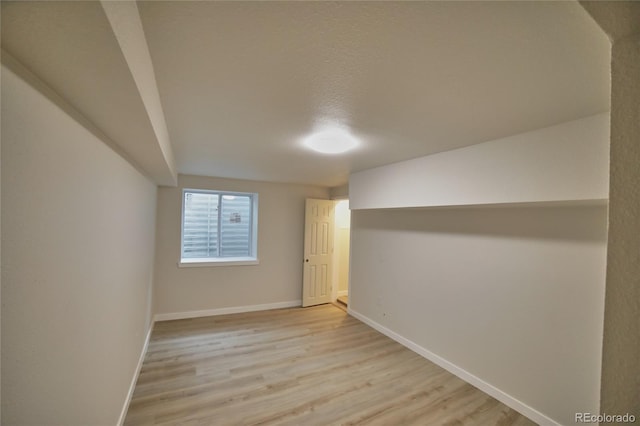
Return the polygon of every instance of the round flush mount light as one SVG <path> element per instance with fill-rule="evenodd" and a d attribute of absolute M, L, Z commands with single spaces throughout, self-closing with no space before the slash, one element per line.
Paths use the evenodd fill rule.
<path fill-rule="evenodd" d="M 318 131 L 306 137 L 302 141 L 303 145 L 317 152 L 325 154 L 338 154 L 346 152 L 357 147 L 359 143 L 358 140 L 345 129 L 338 127 L 333 128 L 326 128 Z"/>

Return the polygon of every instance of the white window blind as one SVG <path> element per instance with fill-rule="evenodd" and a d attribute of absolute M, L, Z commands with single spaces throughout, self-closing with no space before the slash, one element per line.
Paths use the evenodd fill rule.
<path fill-rule="evenodd" d="M 255 236 L 255 209 L 257 194 L 235 193 L 213 191 L 183 190 L 182 244 L 181 260 L 197 260 L 204 261 L 211 260 L 241 258 L 255 258 L 255 249 L 256 245 Z"/>

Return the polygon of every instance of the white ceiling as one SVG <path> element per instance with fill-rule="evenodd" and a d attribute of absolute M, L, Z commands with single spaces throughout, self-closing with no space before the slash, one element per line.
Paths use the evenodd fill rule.
<path fill-rule="evenodd" d="M 606 111 L 609 107 L 609 40 L 577 2 L 230 2 L 138 1 L 138 8 L 151 58 L 177 168 L 179 173 L 336 186 L 347 181 L 350 172 L 478 143 Z M 149 120 L 127 64 L 98 2 L 2 2 L 2 47 L 75 106 L 132 156 L 146 158 L 140 140 L 153 139 Z M 330 156 L 310 152 L 299 143 L 321 122 L 345 124 L 363 143 L 349 154 Z"/>

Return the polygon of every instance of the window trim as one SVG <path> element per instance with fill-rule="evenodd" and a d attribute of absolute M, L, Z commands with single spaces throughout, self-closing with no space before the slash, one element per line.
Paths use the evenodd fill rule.
<path fill-rule="evenodd" d="M 180 248 L 178 267 L 182 268 L 189 267 L 240 266 L 259 265 L 258 250 L 258 193 L 254 193 L 201 189 L 183 188 L 181 194 L 182 199 L 181 204 Z M 184 224 L 186 193 L 215 194 L 219 195 L 220 199 L 224 196 L 245 196 L 250 197 L 251 201 L 250 221 L 251 225 L 249 230 L 250 250 L 250 256 L 234 257 L 191 258 L 182 258 L 184 243 Z M 218 226 L 220 226 L 221 216 L 221 207 L 218 210 Z"/>

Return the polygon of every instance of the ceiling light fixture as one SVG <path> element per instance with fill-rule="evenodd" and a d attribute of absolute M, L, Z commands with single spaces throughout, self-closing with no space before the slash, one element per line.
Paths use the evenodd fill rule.
<path fill-rule="evenodd" d="M 302 141 L 303 145 L 317 152 L 325 154 L 339 154 L 351 150 L 359 145 L 359 141 L 345 129 L 340 127 L 333 127 L 320 130 L 306 137 Z"/>

